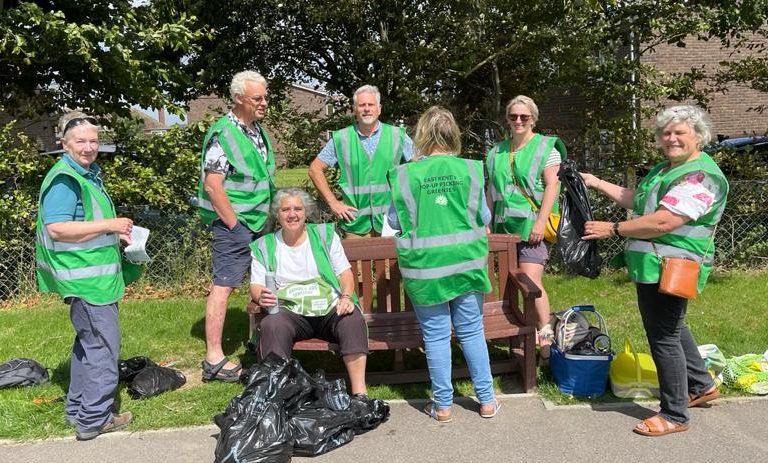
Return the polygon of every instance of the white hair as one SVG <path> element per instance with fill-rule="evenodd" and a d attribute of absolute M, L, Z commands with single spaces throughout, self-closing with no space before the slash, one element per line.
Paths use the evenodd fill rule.
<path fill-rule="evenodd" d="M 76 126 L 92 127 L 99 131 L 99 126 L 90 122 L 88 119 L 95 119 L 80 110 L 73 110 L 64 114 L 59 118 L 57 126 L 60 138 L 68 140 L 71 133 L 71 129 L 65 132 L 68 123 L 74 119 L 82 119 Z"/>
<path fill-rule="evenodd" d="M 353 95 L 353 104 L 356 105 L 357 101 L 357 95 L 364 93 L 369 93 L 374 94 L 376 98 L 377 104 L 381 105 L 381 95 L 379 90 L 376 86 L 370 85 L 363 85 L 356 90 Z"/>
<path fill-rule="evenodd" d="M 664 109 L 657 115 L 655 125 L 655 132 L 656 140 L 659 141 L 666 127 L 670 124 L 686 123 L 694 132 L 699 142 L 699 148 L 707 145 L 711 140 L 711 123 L 706 112 L 696 106 L 688 105 L 680 105 Z"/>
<path fill-rule="evenodd" d="M 266 88 L 268 85 L 266 79 L 260 74 L 254 71 L 246 70 L 238 73 L 233 76 L 230 86 L 230 95 L 233 101 L 236 95 L 244 95 L 245 91 L 246 81 L 251 81 L 262 85 Z"/>

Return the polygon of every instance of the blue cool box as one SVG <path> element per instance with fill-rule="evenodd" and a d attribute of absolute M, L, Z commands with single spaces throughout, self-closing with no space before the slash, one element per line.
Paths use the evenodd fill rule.
<path fill-rule="evenodd" d="M 552 344 L 550 350 L 550 369 L 556 384 L 563 393 L 585 397 L 604 395 L 608 379 L 609 368 L 613 355 L 579 355 L 562 352 L 556 344 Z"/>

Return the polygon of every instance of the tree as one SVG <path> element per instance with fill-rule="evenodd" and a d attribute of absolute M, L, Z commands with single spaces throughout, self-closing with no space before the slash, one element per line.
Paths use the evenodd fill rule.
<path fill-rule="evenodd" d="M 144 2 L 140 4 L 130 0 L 70 0 L 62 1 L 30 1 L 4 2 L 0 9 L 0 57 L 3 63 L 0 73 L 0 87 L 4 96 L 0 109 L 25 116 L 59 111 L 63 107 L 80 107 L 101 115 L 113 113 L 127 115 L 131 106 L 166 108 L 175 113 L 182 111 L 183 102 L 195 84 L 194 76 L 186 72 L 186 58 L 199 49 L 199 42 L 205 35 L 205 28 L 195 28 L 195 18 L 174 6 L 174 2 Z"/>

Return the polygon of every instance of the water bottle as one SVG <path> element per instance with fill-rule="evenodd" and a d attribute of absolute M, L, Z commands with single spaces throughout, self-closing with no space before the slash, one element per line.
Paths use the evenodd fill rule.
<path fill-rule="evenodd" d="M 275 276 L 275 272 L 268 272 L 265 277 L 265 285 L 276 298 L 277 296 L 277 288 Z M 268 314 L 274 314 L 278 313 L 279 309 L 279 303 L 277 303 L 272 306 L 266 307 Z"/>

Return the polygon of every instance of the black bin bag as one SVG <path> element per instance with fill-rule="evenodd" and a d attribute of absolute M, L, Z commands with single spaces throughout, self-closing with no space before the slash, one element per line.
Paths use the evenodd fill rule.
<path fill-rule="evenodd" d="M 156 363 L 147 357 L 143 356 L 138 356 L 123 360 L 120 360 L 118 365 L 119 375 L 119 381 L 130 383 L 139 372 L 150 366 L 158 366 Z"/>
<path fill-rule="evenodd" d="M 600 275 L 600 269 L 602 261 L 599 255 L 596 240 L 582 240 L 586 222 L 593 220 L 593 217 L 586 186 L 580 176 L 575 161 L 567 159 L 562 162 L 558 175 L 565 191 L 560 211 L 561 217 L 558 229 L 557 247 L 568 270 L 573 273 L 594 279 Z"/>
<path fill-rule="evenodd" d="M 372 400 L 365 397 L 349 397 L 343 380 L 327 381 L 321 371 L 312 378 L 295 359 L 285 360 L 271 353 L 259 364 L 254 366 L 249 373 L 245 389 L 242 394 L 232 399 L 225 412 L 213 418 L 220 431 L 215 452 L 215 462 L 289 462 L 292 456 L 313 456 L 322 454 L 339 447 L 353 440 L 354 436 L 375 428 L 389 417 L 389 405 L 380 400 Z"/>
<path fill-rule="evenodd" d="M 136 374 L 128 386 L 128 391 L 132 398 L 137 399 L 149 398 L 162 393 L 180 388 L 186 383 L 186 378 L 182 372 L 171 368 L 156 366 L 148 366 Z"/>

